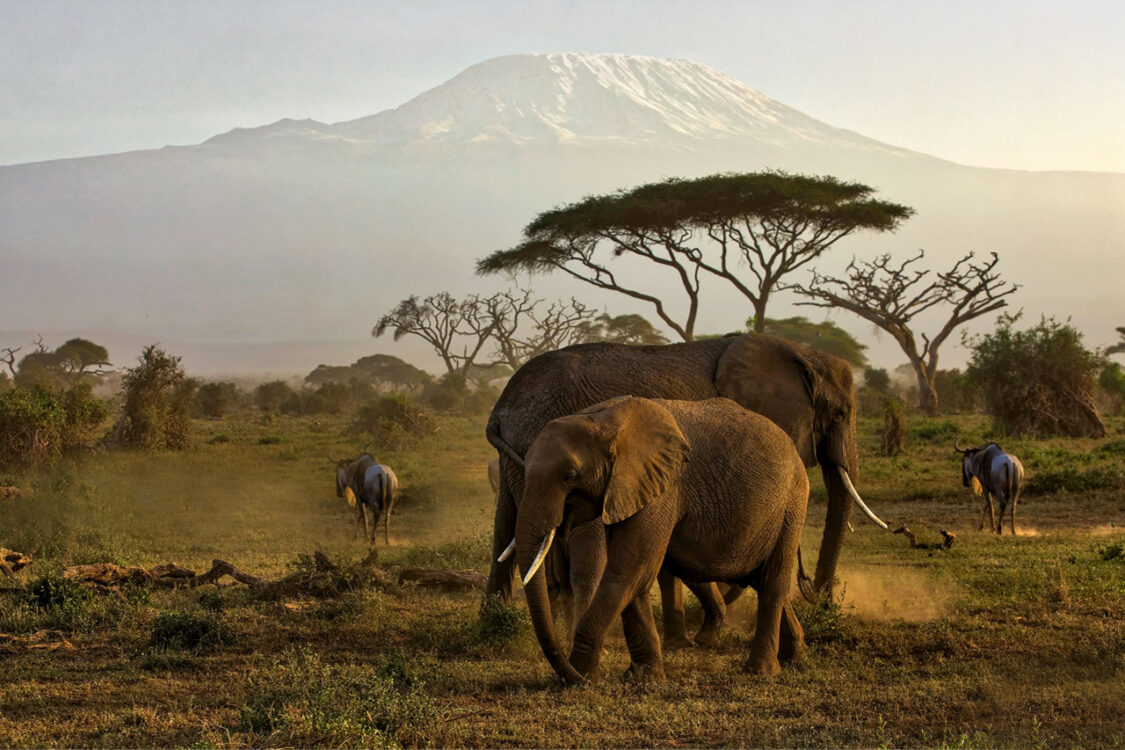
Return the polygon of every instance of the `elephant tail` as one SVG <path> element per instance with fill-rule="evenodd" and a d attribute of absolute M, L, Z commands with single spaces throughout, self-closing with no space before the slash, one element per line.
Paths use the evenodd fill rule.
<path fill-rule="evenodd" d="M 814 584 L 811 578 L 808 577 L 804 569 L 801 550 L 799 545 L 797 551 L 798 575 L 798 587 L 804 599 L 811 604 L 815 604 L 819 603 L 819 598 Z"/>
<path fill-rule="evenodd" d="M 489 443 L 494 447 L 502 454 L 514 461 L 520 468 L 524 468 L 524 459 L 500 434 L 500 421 L 491 416 L 486 428 L 486 437 Z"/>

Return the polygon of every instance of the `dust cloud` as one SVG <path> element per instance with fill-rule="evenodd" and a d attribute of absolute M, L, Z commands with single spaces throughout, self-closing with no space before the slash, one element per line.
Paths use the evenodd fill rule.
<path fill-rule="evenodd" d="M 902 620 L 912 622 L 930 621 L 946 616 L 951 610 L 957 587 L 947 584 L 940 584 L 927 577 L 923 571 L 897 568 L 893 571 L 856 570 L 842 576 L 843 606 L 844 611 L 864 618 L 878 620 Z"/>

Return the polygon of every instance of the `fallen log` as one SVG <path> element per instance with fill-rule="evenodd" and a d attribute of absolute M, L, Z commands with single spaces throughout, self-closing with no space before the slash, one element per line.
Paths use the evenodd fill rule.
<path fill-rule="evenodd" d="M 448 591 L 485 590 L 487 579 L 485 575 L 471 571 L 443 570 L 435 570 L 404 566 L 399 570 L 398 577 L 400 583 L 407 581 L 414 582 L 421 586 L 437 588 Z"/>
<path fill-rule="evenodd" d="M 0 547 L 0 570 L 8 579 L 15 580 L 15 572 L 31 564 L 39 549 L 38 547 L 29 554 L 26 554 Z"/>

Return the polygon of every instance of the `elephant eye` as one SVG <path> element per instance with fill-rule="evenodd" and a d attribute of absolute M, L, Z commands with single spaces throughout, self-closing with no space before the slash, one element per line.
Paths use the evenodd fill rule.
<path fill-rule="evenodd" d="M 564 476 L 564 481 L 574 481 L 580 478 L 580 473 L 578 469 L 574 467 L 570 467 L 565 471 Z"/>

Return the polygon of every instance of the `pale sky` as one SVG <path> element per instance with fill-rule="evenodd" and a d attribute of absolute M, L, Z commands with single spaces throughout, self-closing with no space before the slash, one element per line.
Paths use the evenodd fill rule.
<path fill-rule="evenodd" d="M 1125 172 L 1125 5 L 1115 0 L 1034 0 L 911 2 L 883 0 L 680 1 L 676 0 L 560 0 L 380 2 L 353 0 L 288 1 L 0 0 L 0 165 L 195 143 L 232 128 L 261 125 L 287 117 L 334 122 L 366 116 L 398 105 L 482 60 L 506 54 L 556 52 L 608 52 L 691 59 L 717 68 L 769 96 L 828 123 L 895 145 L 971 165 L 1041 170 L 1054 169 Z"/>

